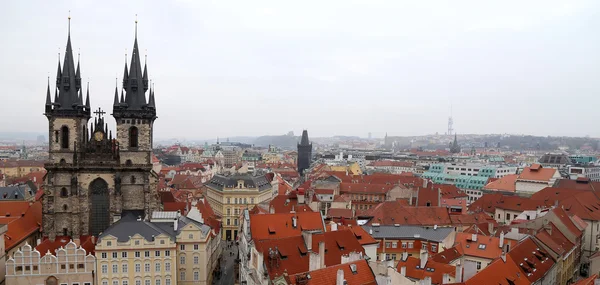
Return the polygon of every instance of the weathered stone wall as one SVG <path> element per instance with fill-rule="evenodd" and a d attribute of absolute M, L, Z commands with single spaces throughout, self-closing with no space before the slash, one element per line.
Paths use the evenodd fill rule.
<path fill-rule="evenodd" d="M 146 151 L 152 151 L 152 123 L 145 119 L 146 123 L 140 124 L 136 123 L 143 120 L 138 119 L 137 119 L 135 125 L 130 122 L 134 119 L 122 119 L 118 120 L 117 131 L 117 138 L 121 150 L 126 151 L 130 150 L 129 143 L 129 131 L 130 127 L 134 126 L 138 128 L 138 146 L 135 150 Z M 131 123 L 122 123 L 124 120 Z"/>
<path fill-rule="evenodd" d="M 62 159 L 65 159 L 67 163 L 72 163 L 72 154 L 67 153 L 74 151 L 76 142 L 80 147 L 85 137 L 85 134 L 83 130 L 87 123 L 87 118 L 52 118 L 50 122 L 49 136 L 50 140 L 49 151 L 50 149 L 50 161 L 57 163 Z M 62 138 L 61 129 L 64 125 L 69 128 L 69 149 L 61 149 L 61 140 Z M 58 141 L 56 136 L 56 135 L 58 135 Z"/>
<path fill-rule="evenodd" d="M 151 156 L 150 152 L 144 151 L 121 151 L 120 154 L 120 161 L 121 165 L 126 165 L 127 161 L 127 160 L 131 160 L 132 164 L 151 164 Z"/>

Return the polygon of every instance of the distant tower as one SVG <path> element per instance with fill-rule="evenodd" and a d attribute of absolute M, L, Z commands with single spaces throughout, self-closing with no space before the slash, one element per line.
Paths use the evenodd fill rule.
<path fill-rule="evenodd" d="M 450 152 L 453 153 L 460 153 L 461 151 L 461 149 L 457 141 L 457 137 L 455 133 L 455 135 L 454 140 L 450 147 Z"/>
<path fill-rule="evenodd" d="M 452 135 L 454 131 L 453 128 L 453 124 L 452 111 L 452 107 L 451 105 L 450 115 L 448 119 L 448 126 L 447 135 Z"/>
<path fill-rule="evenodd" d="M 308 169 L 310 166 L 312 154 L 312 145 L 309 141 L 307 130 L 303 130 L 303 131 L 300 143 L 297 145 L 298 153 L 297 166 L 299 174 L 303 175 L 304 170 Z"/>

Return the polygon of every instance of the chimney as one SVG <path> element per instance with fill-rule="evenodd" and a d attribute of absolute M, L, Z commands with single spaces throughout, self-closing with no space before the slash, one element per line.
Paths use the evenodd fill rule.
<path fill-rule="evenodd" d="M 506 253 L 504 251 L 503 249 L 500 257 L 504 263 L 505 261 L 506 263 Z"/>
<path fill-rule="evenodd" d="M 297 228 L 297 217 L 293 216 L 292 219 L 292 224 L 293 228 Z"/>
<path fill-rule="evenodd" d="M 331 231 L 337 231 L 338 226 L 337 223 L 332 223 L 331 226 Z"/>
<path fill-rule="evenodd" d="M 176 219 L 178 218 L 174 219 L 173 223 L 174 231 L 177 231 L 178 227 L 178 219 Z"/>
<path fill-rule="evenodd" d="M 352 216 L 353 218 L 356 217 L 356 211 L 357 210 L 353 209 L 352 209 L 351 213 L 352 211 Z"/>
<path fill-rule="evenodd" d="M 432 285 L 432 282 L 431 277 L 428 276 L 424 278 L 424 283 L 422 284 L 427 285 Z"/>
<path fill-rule="evenodd" d="M 421 269 L 425 268 L 428 258 L 428 254 L 427 250 L 422 250 L 420 254 L 420 267 Z"/>
<path fill-rule="evenodd" d="M 427 188 L 427 183 L 428 183 L 427 179 L 423 179 L 423 188 Z"/>
<path fill-rule="evenodd" d="M 271 205 L 269 208 L 269 212 L 270 214 L 274 214 L 275 212 L 274 207 Z"/>
<path fill-rule="evenodd" d="M 477 234 L 473 233 L 475 234 L 472 234 L 472 236 L 471 240 L 476 242 L 477 240 Z"/>
<path fill-rule="evenodd" d="M 319 269 L 325 268 L 325 244 L 322 240 L 320 243 L 319 241 Z"/>
<path fill-rule="evenodd" d="M 408 253 L 405 251 L 404 253 L 403 251 L 401 257 L 402 261 L 406 261 L 408 257 Z"/>
<path fill-rule="evenodd" d="M 402 276 L 406 276 L 406 266 L 402 266 L 400 272 L 400 273 Z"/>
<path fill-rule="evenodd" d="M 491 234 L 489 235 L 493 235 L 494 225 L 492 222 L 488 222 L 488 232 Z"/>
<path fill-rule="evenodd" d="M 450 282 L 450 275 L 448 273 L 444 273 L 443 276 L 442 284 L 449 284 Z"/>
<path fill-rule="evenodd" d="M 455 283 L 461 283 L 463 281 L 462 278 L 462 272 L 463 274 L 462 266 L 459 262 L 457 265 L 456 263 L 455 278 Z"/>
<path fill-rule="evenodd" d="M 312 250 L 312 232 L 308 231 L 304 231 L 303 230 L 302 235 L 303 238 L 308 252 L 311 252 Z"/>
<path fill-rule="evenodd" d="M 300 188 L 298 192 L 297 190 L 297 204 L 303 204 L 305 203 L 304 190 L 303 188 Z M 301 190 L 303 191 L 300 191 Z"/>
<path fill-rule="evenodd" d="M 41 239 L 38 238 L 36 241 L 36 246 L 40 245 L 41 243 Z"/>
<path fill-rule="evenodd" d="M 91 236 L 92 244 L 94 244 L 95 246 L 96 242 L 96 237 L 95 236 Z"/>
<path fill-rule="evenodd" d="M 336 285 L 345 285 L 344 275 L 344 271 L 342 269 L 338 269 L 337 274 L 336 281 Z"/>
<path fill-rule="evenodd" d="M 503 231 L 501 231 L 499 239 L 499 247 L 502 248 L 504 244 L 504 240 L 505 236 Z"/>

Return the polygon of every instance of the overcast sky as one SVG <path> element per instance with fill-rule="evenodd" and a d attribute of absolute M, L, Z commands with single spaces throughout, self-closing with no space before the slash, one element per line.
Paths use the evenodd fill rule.
<path fill-rule="evenodd" d="M 0 87 L 0 131 L 30 131 L 43 133 L 47 132 L 47 119 L 43 116 L 47 75 L 55 82 L 58 52 L 64 53 L 67 36 L 67 16 L 70 9 L 72 42 L 75 53 L 81 49 L 81 70 L 84 83 L 90 81 L 92 107 L 111 110 L 116 76 L 121 82 L 126 49 L 130 55 L 133 44 L 135 15 L 138 14 L 138 40 L 143 54 L 147 50 L 149 75 L 155 81 L 158 118 L 155 125 L 155 137 L 160 138 L 205 138 L 283 134 L 293 130 L 298 136 L 305 127 L 311 136 L 354 135 L 365 137 L 370 132 L 375 136 L 445 133 L 451 104 L 457 133 L 510 133 L 542 135 L 600 136 L 600 1 L 350 1 L 346 0 L 292 1 L 191 1 L 1 1 L 0 6 Z"/>

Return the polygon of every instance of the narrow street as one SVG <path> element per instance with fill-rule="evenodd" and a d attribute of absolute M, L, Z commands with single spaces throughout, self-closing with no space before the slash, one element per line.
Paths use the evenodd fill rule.
<path fill-rule="evenodd" d="M 234 244 L 228 247 L 229 242 L 222 242 L 223 250 L 223 255 L 222 259 L 221 270 L 222 274 L 221 274 L 220 278 L 213 279 L 213 284 L 218 285 L 229 285 L 234 284 L 235 276 L 238 273 L 234 271 L 235 265 L 235 260 L 238 254 L 238 247 Z"/>

